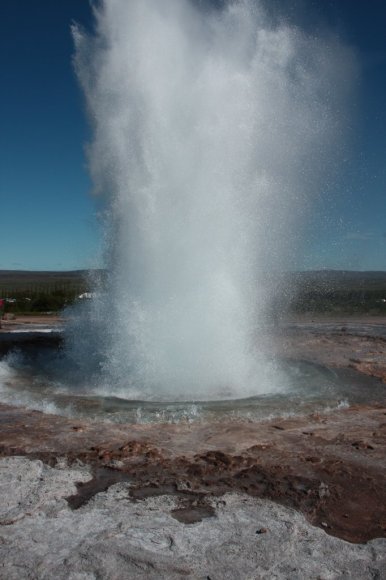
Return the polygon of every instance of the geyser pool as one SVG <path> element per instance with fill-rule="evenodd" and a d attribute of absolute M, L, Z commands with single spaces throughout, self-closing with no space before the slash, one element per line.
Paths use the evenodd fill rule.
<path fill-rule="evenodd" d="M 188 421 L 218 421 L 233 419 L 261 420 L 273 417 L 306 414 L 317 411 L 322 412 L 346 407 L 350 404 L 384 401 L 384 389 L 382 384 L 369 377 L 360 376 L 350 371 L 337 371 L 309 362 L 298 360 L 278 360 L 274 363 L 282 372 L 275 375 L 278 382 L 272 383 L 270 391 L 256 396 L 238 399 L 199 400 L 194 398 L 174 401 L 157 400 L 155 393 L 153 400 L 143 400 L 121 396 L 113 389 L 109 395 L 102 389 L 90 383 L 74 383 L 75 376 L 67 366 L 65 375 L 61 366 L 65 362 L 58 349 L 45 346 L 25 346 L 21 343 L 20 348 L 11 350 L 0 362 L 0 400 L 6 403 L 70 417 L 92 419 L 114 422 L 145 423 L 151 421 L 171 422 Z"/>
<path fill-rule="evenodd" d="M 300 226 L 327 173 L 331 143 L 339 143 L 343 98 L 350 80 L 351 60 L 349 52 L 332 39 L 315 39 L 294 26 L 269 18 L 260 2 L 244 1 L 221 3 L 221 8 L 187 0 L 104 0 L 94 8 L 94 30 L 88 33 L 74 25 L 75 67 L 85 95 L 93 136 L 88 148 L 89 165 L 96 191 L 104 200 L 105 260 L 107 275 L 86 307 L 76 313 L 66 332 L 66 357 L 87 383 L 102 389 L 104 393 L 121 392 L 127 398 L 147 400 L 192 400 L 248 397 L 273 391 L 278 368 L 256 352 L 257 329 L 272 306 L 273 289 L 267 273 L 294 265 Z"/>

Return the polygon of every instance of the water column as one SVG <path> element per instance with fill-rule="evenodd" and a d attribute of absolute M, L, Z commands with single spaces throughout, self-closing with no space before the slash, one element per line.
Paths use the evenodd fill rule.
<path fill-rule="evenodd" d="M 86 100 L 94 137 L 88 148 L 89 165 L 96 191 L 105 201 L 105 264 L 109 275 L 76 329 L 69 348 L 88 378 L 99 383 L 104 390 L 131 398 L 175 400 L 251 396 L 274 388 L 275 365 L 257 354 L 258 332 L 273 294 L 268 273 L 293 266 L 301 225 L 321 184 L 332 144 L 337 142 L 340 129 L 339 113 L 350 66 L 350 55 L 334 41 L 312 38 L 294 26 L 268 17 L 259 1 L 226 2 L 221 8 L 187 0 L 104 0 L 94 11 L 94 30 L 88 33 L 74 26 L 75 66 Z"/>

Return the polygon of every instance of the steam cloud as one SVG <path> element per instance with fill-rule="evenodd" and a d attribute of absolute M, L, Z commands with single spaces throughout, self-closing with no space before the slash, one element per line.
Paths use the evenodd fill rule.
<path fill-rule="evenodd" d="M 329 156 L 330 145 L 340 139 L 343 106 L 353 60 L 348 50 L 331 39 L 313 39 L 292 25 L 272 23 L 259 2 L 229 2 L 220 9 L 209 10 L 188 0 L 104 0 L 95 11 L 95 30 L 90 34 L 74 26 L 76 70 L 85 95 L 94 137 L 87 153 L 96 191 L 106 199 L 106 263 L 109 278 L 70 339 L 71 355 L 89 377 L 122 396 L 152 399 L 190 399 L 249 396 L 274 389 L 271 367 L 256 354 L 257 331 L 269 302 L 271 291 L 266 272 L 291 265 L 301 223 L 318 191 Z"/>

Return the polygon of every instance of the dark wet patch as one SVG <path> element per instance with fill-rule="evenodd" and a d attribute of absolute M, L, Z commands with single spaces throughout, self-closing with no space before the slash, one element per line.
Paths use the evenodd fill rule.
<path fill-rule="evenodd" d="M 157 497 L 163 495 L 176 495 L 183 496 L 186 494 L 183 492 L 178 492 L 176 484 L 166 484 L 162 485 L 146 485 L 132 488 L 129 492 L 130 497 L 134 500 L 143 500 L 149 497 Z"/>
<path fill-rule="evenodd" d="M 190 505 L 183 507 L 174 509 L 170 512 L 173 518 L 184 524 L 192 524 L 197 523 L 201 521 L 205 518 L 214 517 L 216 513 L 213 507 L 207 504 L 197 505 L 190 504 Z"/>
<path fill-rule="evenodd" d="M 124 482 L 128 482 L 130 478 L 128 474 L 120 471 L 104 467 L 96 467 L 93 471 L 93 478 L 86 482 L 80 482 L 76 484 L 77 488 L 77 493 L 66 498 L 67 501 L 70 508 L 74 510 L 78 509 L 89 502 L 96 494 L 107 491 L 113 484 Z"/>

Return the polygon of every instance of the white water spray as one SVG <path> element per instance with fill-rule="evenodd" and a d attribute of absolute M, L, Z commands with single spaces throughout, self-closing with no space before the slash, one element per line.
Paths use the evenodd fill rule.
<path fill-rule="evenodd" d="M 332 59 L 330 45 L 308 37 L 297 28 L 270 22 L 258 1 L 231 2 L 220 9 L 206 9 L 190 0 L 104 0 L 95 11 L 95 32 L 91 35 L 74 27 L 77 72 L 84 91 L 95 136 L 89 148 L 90 167 L 97 191 L 106 198 L 106 265 L 109 277 L 97 299 L 93 301 L 68 345 L 72 356 L 88 378 L 126 397 L 188 399 L 248 396 L 272 390 L 274 383 L 269 365 L 256 355 L 256 332 L 271 296 L 266 272 L 293 264 L 298 228 L 323 173 L 329 142 L 337 140 L 341 99 L 348 69 L 347 51 L 334 44 Z"/>

